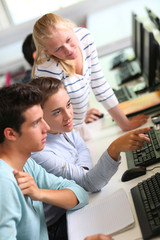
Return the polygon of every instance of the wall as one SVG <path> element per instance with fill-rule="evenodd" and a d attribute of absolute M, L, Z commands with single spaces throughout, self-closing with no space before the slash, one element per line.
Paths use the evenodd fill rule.
<path fill-rule="evenodd" d="M 17 26 L 12 26 L 7 29 L 0 32 L 0 53 L 1 51 L 0 58 L 0 74 L 5 72 L 7 71 L 11 71 L 20 66 L 20 65 L 24 65 L 26 69 L 27 68 L 29 67 L 25 60 L 24 60 L 21 49 L 22 43 L 27 34 L 31 33 L 32 32 L 33 26 L 36 20 L 37 19 L 33 19 L 33 20 Z M 70 7 L 62 9 L 56 12 L 57 13 L 62 16 L 66 18 L 68 18 L 72 20 L 78 25 L 85 25 L 86 21 L 87 15 L 91 13 L 107 7 L 113 6 L 118 3 L 128 1 L 126 0 L 86 0 L 88 1 L 81 2 Z"/>
<path fill-rule="evenodd" d="M 66 8 L 65 8 L 55 12 L 64 17 L 72 20 L 78 25 L 85 25 L 86 21 L 88 15 L 93 14 L 90 18 L 94 24 L 90 28 L 94 36 L 97 47 L 98 45 L 98 50 L 99 55 L 109 54 L 112 48 L 112 51 L 117 50 L 120 48 L 124 48 L 130 45 L 130 38 L 131 30 L 129 25 L 126 21 L 130 22 L 129 18 L 131 10 L 141 10 L 146 5 L 152 9 L 158 15 L 160 11 L 160 0 L 140 0 L 142 1 L 136 0 L 87 0 Z M 23 40 L 32 30 L 36 19 L 17 26 L 13 26 L 7 29 L 0 32 L 0 74 L 7 71 L 11 71 L 17 68 L 22 65 L 29 69 L 29 66 L 24 59 L 21 49 Z M 94 14 L 95 16 L 99 10 L 102 10 L 104 15 L 104 20 L 101 16 L 100 12 L 100 17 L 95 22 L 94 18 Z M 111 41 L 107 42 L 109 34 L 117 36 Z M 102 43 L 99 47 L 99 39 L 103 40 Z M 107 32 L 110 26 L 111 31 Z M 126 23 L 126 27 L 124 27 L 123 23 Z M 117 37 L 121 34 L 121 38 Z M 101 31 L 102 25 L 104 27 Z M 114 42 L 116 38 L 116 42 Z"/>

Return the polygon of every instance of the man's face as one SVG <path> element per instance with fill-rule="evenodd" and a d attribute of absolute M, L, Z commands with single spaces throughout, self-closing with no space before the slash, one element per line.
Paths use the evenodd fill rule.
<path fill-rule="evenodd" d="M 57 133 L 68 132 L 72 131 L 73 127 L 73 111 L 72 106 L 70 100 L 70 98 L 68 94 L 64 88 L 60 88 L 57 93 L 56 93 L 49 97 L 47 101 L 45 103 L 43 108 L 44 118 L 50 127 L 50 132 L 55 134 Z"/>
<path fill-rule="evenodd" d="M 25 122 L 21 125 L 21 134 L 18 134 L 17 141 L 23 152 L 28 152 L 28 153 L 42 150 L 43 149 L 45 145 L 46 139 L 47 134 L 46 134 L 49 129 L 49 127 L 43 118 L 43 112 L 40 105 L 34 105 L 34 106 L 27 109 L 24 113 L 25 118 L 26 118 Z"/>

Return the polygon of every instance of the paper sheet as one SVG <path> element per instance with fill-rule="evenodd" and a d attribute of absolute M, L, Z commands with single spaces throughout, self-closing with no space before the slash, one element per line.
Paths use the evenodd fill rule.
<path fill-rule="evenodd" d="M 88 205 L 81 209 L 73 212 L 71 211 L 67 214 L 68 230 L 68 236 L 69 240 L 83 240 L 87 236 L 99 233 L 111 234 L 123 231 L 129 228 L 134 226 L 134 220 L 133 216 L 127 196 L 123 189 L 120 189 L 114 193 L 110 195 L 106 198 L 93 205 Z"/>

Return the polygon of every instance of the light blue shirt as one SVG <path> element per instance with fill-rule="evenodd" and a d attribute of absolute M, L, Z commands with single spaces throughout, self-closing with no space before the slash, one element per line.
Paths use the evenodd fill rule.
<path fill-rule="evenodd" d="M 92 166 L 92 160 L 88 149 L 85 143 L 78 133 L 73 130 L 72 132 L 66 133 L 67 139 L 62 134 L 56 135 L 48 133 L 47 136 L 47 140 L 45 146 L 43 150 L 39 152 L 32 153 L 32 158 L 39 164 L 45 168 L 47 172 L 52 173 L 57 176 L 61 176 L 68 179 L 73 179 L 78 184 L 83 187 L 86 191 L 91 192 L 96 192 L 101 190 L 108 182 L 113 175 L 114 175 L 118 168 L 120 160 L 116 162 L 109 155 L 107 151 L 105 151 L 95 166 Z M 45 213 L 46 217 L 47 225 L 50 225 L 58 219 L 64 212 L 63 210 L 58 208 L 53 210 L 53 206 L 45 205 Z M 87 167 L 91 170 L 86 170 L 82 167 Z"/>
<path fill-rule="evenodd" d="M 48 240 L 48 235 L 44 217 L 43 204 L 39 201 L 32 201 L 29 196 L 24 197 L 19 187 L 13 174 L 13 169 L 7 163 L 0 159 L 0 239 L 3 240 L 15 239 L 20 240 Z M 43 168 L 30 158 L 29 158 L 26 163 L 24 167 L 24 171 L 28 172 L 34 179 L 39 188 L 46 189 L 62 189 L 66 188 L 70 189 L 74 192 L 77 197 L 79 204 L 71 210 L 79 209 L 88 203 L 88 196 L 86 192 L 79 186 L 73 181 L 69 181 L 61 177 L 57 177 L 52 174 L 48 174 Z"/>

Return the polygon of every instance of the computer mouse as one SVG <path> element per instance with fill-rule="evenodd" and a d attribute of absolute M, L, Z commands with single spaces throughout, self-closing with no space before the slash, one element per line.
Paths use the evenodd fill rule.
<path fill-rule="evenodd" d="M 96 114 L 92 114 L 94 115 L 100 119 L 104 117 L 104 114 L 102 112 L 101 115 Z M 86 122 L 89 123 L 91 123 L 91 121 Z"/>
<path fill-rule="evenodd" d="M 93 114 L 99 118 L 103 118 L 104 116 L 103 112 L 101 115 L 95 114 Z"/>
<path fill-rule="evenodd" d="M 126 170 L 123 174 L 121 180 L 122 182 L 129 181 L 133 179 L 146 174 L 146 167 L 140 166 L 141 167 L 137 167 Z"/>

